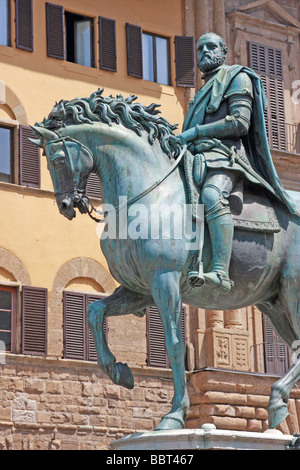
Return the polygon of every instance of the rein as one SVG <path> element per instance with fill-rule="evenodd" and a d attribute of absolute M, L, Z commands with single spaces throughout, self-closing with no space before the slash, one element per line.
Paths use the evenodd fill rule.
<path fill-rule="evenodd" d="M 100 211 L 95 208 L 92 203 L 89 197 L 85 194 L 85 190 L 77 189 L 77 183 L 74 176 L 74 166 L 66 141 L 74 142 L 82 148 L 83 148 L 92 156 L 91 151 L 84 145 L 76 139 L 66 136 L 50 142 L 47 145 L 59 142 L 63 142 L 64 148 L 69 161 L 70 169 L 72 173 L 73 178 L 74 188 L 72 191 L 59 191 L 54 193 L 55 196 L 64 194 L 69 193 L 73 193 L 73 203 L 79 206 L 82 199 L 86 199 L 88 203 L 87 211 L 90 218 L 97 222 L 97 223 L 101 223 L 105 221 L 105 216 L 114 211 L 118 212 L 125 207 L 131 205 L 152 191 L 157 187 L 165 180 L 169 177 L 172 172 L 177 168 L 185 153 L 187 147 L 185 144 L 179 156 L 169 170 L 159 179 L 155 181 L 152 185 L 142 192 L 128 201 L 124 202 L 115 208 L 108 211 Z M 102 219 L 98 219 L 91 214 L 94 212 L 104 217 Z"/>
<path fill-rule="evenodd" d="M 91 210 L 87 212 L 91 218 L 96 222 L 101 223 L 105 221 L 105 217 L 98 219 L 91 215 L 93 211 L 102 216 L 107 216 L 111 212 L 118 212 L 125 207 L 127 207 L 133 204 L 152 191 L 164 181 L 178 166 L 182 158 L 185 153 L 187 147 L 185 144 L 179 156 L 171 167 L 164 176 L 155 182 L 149 187 L 145 190 L 136 196 L 127 201 L 124 202 L 115 208 L 107 211 L 98 211 L 93 205 L 89 198 L 85 196 L 88 200 L 88 201 L 91 206 Z"/>

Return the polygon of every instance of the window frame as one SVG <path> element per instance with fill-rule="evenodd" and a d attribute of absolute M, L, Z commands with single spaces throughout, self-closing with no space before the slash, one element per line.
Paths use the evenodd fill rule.
<path fill-rule="evenodd" d="M 159 85 L 171 86 L 171 56 L 170 39 L 169 37 L 153 33 L 147 32 L 149 31 L 142 30 L 142 44 L 143 42 L 143 36 L 146 35 L 152 37 L 153 60 L 153 70 L 154 80 L 147 80 L 144 76 L 144 72 L 143 75 L 143 80 L 149 81 L 151 82 L 161 84 Z M 166 40 L 167 44 L 167 82 L 169 83 L 162 83 L 157 81 L 157 55 L 156 38 L 158 38 Z M 142 46 L 142 50 L 143 62 L 144 60 L 144 51 Z"/>
<path fill-rule="evenodd" d="M 11 350 L 5 352 L 11 354 L 16 353 L 17 339 L 17 289 L 14 287 L 12 287 L 4 285 L 0 285 L 0 291 L 7 291 L 11 292 L 11 331 L 10 329 L 11 337 Z M 4 330 L 0 329 L 1 333 L 7 330 Z"/>
<path fill-rule="evenodd" d="M 64 24 L 64 37 L 65 35 L 64 42 L 64 61 L 87 67 L 94 68 L 96 67 L 95 52 L 95 17 L 85 15 L 67 10 L 63 10 Z M 90 50 L 91 54 L 91 65 L 83 65 L 75 61 L 75 54 L 76 56 L 75 47 L 75 30 L 74 26 L 75 22 L 75 18 L 76 16 L 83 21 L 89 21 L 91 26 Z M 73 45 L 73 52 L 74 60 L 68 60 L 68 50 L 70 46 L 68 46 L 68 37 L 70 33 L 68 33 L 68 28 L 66 15 L 72 15 L 73 19 L 72 23 L 72 27 L 73 39 L 72 37 Z"/>
<path fill-rule="evenodd" d="M 10 181 L 4 181 L 0 180 L 1 183 L 16 184 L 16 177 L 15 150 L 14 152 L 15 146 L 15 129 L 14 127 L 0 121 L 0 128 L 7 129 L 10 131 L 10 145 L 9 143 L 10 149 Z"/>
<path fill-rule="evenodd" d="M 7 15 L 6 19 L 7 23 L 7 44 L 0 44 L 0 46 L 7 47 L 11 47 L 12 43 L 11 38 L 12 33 L 11 22 L 12 15 L 11 12 L 11 0 L 6 0 L 7 6 Z"/>

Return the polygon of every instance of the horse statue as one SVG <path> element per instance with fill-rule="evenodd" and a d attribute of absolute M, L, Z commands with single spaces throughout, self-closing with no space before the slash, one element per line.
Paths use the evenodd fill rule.
<path fill-rule="evenodd" d="M 278 230 L 252 230 L 242 224 L 235 226 L 230 272 L 234 285 L 229 293 L 205 285 L 193 287 L 188 283 L 188 272 L 198 266 L 199 248 L 188 246 L 184 238 L 170 236 L 161 238 L 119 236 L 119 229 L 128 229 L 134 218 L 128 211 L 136 201 L 145 208 L 175 205 L 183 209 L 189 201 L 189 190 L 182 157 L 189 153 L 174 133 L 175 127 L 159 115 L 158 105 L 145 106 L 135 102 L 136 96 L 103 97 L 103 90 L 98 90 L 88 98 L 77 98 L 71 101 L 63 100 L 56 104 L 47 118 L 32 127 L 36 138 L 31 140 L 44 149 L 59 210 L 70 221 L 76 216 L 75 207 L 82 213 L 92 213 L 90 202 L 85 193 L 88 175 L 94 171 L 100 178 L 103 204 L 115 209 L 116 214 L 126 213 L 125 223 L 118 221 L 114 237 L 101 237 L 101 247 L 112 275 L 120 285 L 113 294 L 90 305 L 88 311 L 88 321 L 96 345 L 99 368 L 115 383 L 130 389 L 134 386 L 133 376 L 127 364 L 117 362 L 106 341 L 103 326 L 106 317 L 131 314 L 143 316 L 148 306 L 156 306 L 160 314 L 165 334 L 165 346 L 173 375 L 174 391 L 171 410 L 160 420 L 156 430 L 183 429 L 189 412 L 189 401 L 184 361 L 184 346 L 181 327 L 182 303 L 204 309 L 231 310 L 254 305 L 269 318 L 276 332 L 290 348 L 300 339 L 300 234 L 299 219 L 289 213 L 279 200 L 271 198 L 274 215 L 278 222 Z M 290 391 L 300 377 L 300 355 L 290 370 L 272 386 L 268 409 L 270 429 L 277 427 L 288 415 L 288 402 Z M 212 264 L 212 252 L 207 227 L 202 224 L 204 233 L 201 259 L 205 270 Z M 253 198 L 257 207 L 265 203 L 264 194 L 258 194 L 257 188 Z M 152 218 L 144 214 L 144 221 L 150 229 Z M 251 204 L 245 204 L 245 211 L 251 212 Z M 193 221 L 194 228 L 198 222 L 196 216 Z"/>

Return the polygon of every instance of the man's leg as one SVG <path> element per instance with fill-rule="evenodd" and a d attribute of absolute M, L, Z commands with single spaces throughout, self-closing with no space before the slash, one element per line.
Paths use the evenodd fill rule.
<path fill-rule="evenodd" d="M 204 205 L 204 209 L 211 239 L 213 255 L 213 265 L 211 273 L 204 273 L 204 277 L 207 285 L 214 287 L 219 287 L 226 292 L 230 291 L 232 283 L 229 278 L 229 267 L 232 249 L 232 244 L 234 227 L 230 210 L 228 198 L 238 178 L 237 172 L 225 171 L 209 171 L 201 192 L 201 201 Z M 191 285 L 197 286 L 197 272 L 190 272 L 188 278 Z"/>

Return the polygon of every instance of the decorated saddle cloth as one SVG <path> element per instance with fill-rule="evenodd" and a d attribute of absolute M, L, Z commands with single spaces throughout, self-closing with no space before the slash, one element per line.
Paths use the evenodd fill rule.
<path fill-rule="evenodd" d="M 269 233 L 275 233 L 280 231 L 280 226 L 275 212 L 270 200 L 267 195 L 267 191 L 250 192 L 249 190 L 242 191 L 241 203 L 236 204 L 235 196 L 239 189 L 235 193 L 235 187 L 233 192 L 229 199 L 235 229 Z M 196 207 L 199 202 L 199 190 L 205 177 L 206 170 L 204 154 L 199 154 L 194 157 L 190 152 L 186 152 L 183 163 L 185 176 L 188 192 L 188 203 L 192 205 L 192 214 L 196 218 L 197 211 Z"/>

